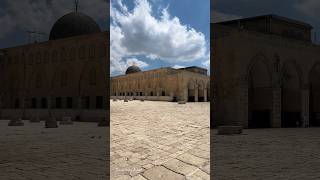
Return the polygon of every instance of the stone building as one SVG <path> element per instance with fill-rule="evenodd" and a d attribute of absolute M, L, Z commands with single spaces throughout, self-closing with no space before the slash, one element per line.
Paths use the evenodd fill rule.
<path fill-rule="evenodd" d="M 211 23 L 211 30 L 213 35 L 211 37 L 211 61 L 213 89 L 212 87 L 213 100 L 211 117 L 212 121 L 211 126 L 228 125 L 241 125 L 246 128 L 277 127 L 320 126 L 320 46 L 316 45 L 312 40 L 311 34 L 312 26 L 306 23 L 274 15 L 265 15 L 261 16 L 216 23 Z"/>
<path fill-rule="evenodd" d="M 106 116 L 106 109 L 108 105 L 106 100 L 107 94 L 107 77 L 109 74 L 109 61 L 106 60 L 109 55 L 109 35 L 108 31 L 102 31 L 95 21 L 85 14 L 78 12 L 72 12 L 65 15 L 56 21 L 51 30 L 49 40 L 44 42 L 37 42 L 20 46 L 3 49 L 0 50 L 0 119 L 17 117 L 30 118 L 37 116 L 43 119 L 47 118 L 50 114 L 58 118 L 65 116 L 71 116 L 76 119 L 86 121 L 96 121 L 96 119 Z"/>
<path fill-rule="evenodd" d="M 134 65 L 128 67 L 125 75 L 121 75 L 113 77 L 111 77 L 111 89 L 110 93 L 112 98 L 125 99 L 139 99 L 159 101 L 184 101 L 195 102 L 202 101 L 200 102 L 208 101 L 209 93 L 209 77 L 207 74 L 207 70 L 196 66 L 189 67 L 177 69 L 169 68 L 169 67 L 150 70 L 148 71 L 143 71 L 138 67 Z"/>

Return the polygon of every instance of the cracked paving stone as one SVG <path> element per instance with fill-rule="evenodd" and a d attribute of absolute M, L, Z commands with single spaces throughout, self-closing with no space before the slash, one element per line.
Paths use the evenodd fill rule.
<path fill-rule="evenodd" d="M 183 180 L 185 179 L 183 175 L 176 173 L 162 166 L 156 166 L 150 169 L 149 169 L 143 173 L 143 176 L 147 178 L 147 179 L 154 180 Z"/>
<path fill-rule="evenodd" d="M 193 173 L 198 170 L 198 168 L 194 166 L 188 164 L 176 159 L 172 159 L 174 160 L 171 160 L 163 164 L 165 167 L 175 172 L 185 175 L 185 176 Z"/>

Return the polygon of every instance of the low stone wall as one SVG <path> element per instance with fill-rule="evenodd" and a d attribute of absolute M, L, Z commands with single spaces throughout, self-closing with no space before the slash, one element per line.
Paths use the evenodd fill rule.
<path fill-rule="evenodd" d="M 169 96 L 112 96 L 110 97 L 111 101 L 113 99 L 119 99 L 123 100 L 125 98 L 130 99 L 141 100 L 141 99 L 153 101 L 173 101 L 173 97 Z"/>
<path fill-rule="evenodd" d="M 107 111 L 103 109 L 98 109 L 100 110 L 94 109 L 93 110 L 87 109 L 80 110 L 78 109 L 51 109 L 51 113 L 53 117 L 57 118 L 57 120 L 61 120 L 62 118 L 67 116 L 73 118 L 73 120 L 76 120 L 76 117 L 79 117 L 79 121 L 90 122 L 97 122 L 102 118 L 106 116 Z M 27 109 L 26 108 L 25 113 L 27 119 L 31 119 L 33 117 L 38 117 L 42 120 L 44 120 L 48 118 L 49 117 L 49 113 L 48 109 Z M 15 118 L 21 118 L 23 113 L 23 109 L 3 109 L 1 110 L 0 111 L 0 119 L 7 119 L 9 120 Z"/>

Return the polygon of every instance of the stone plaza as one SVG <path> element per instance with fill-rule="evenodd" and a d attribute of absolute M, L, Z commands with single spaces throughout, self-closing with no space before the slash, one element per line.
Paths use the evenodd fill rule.
<path fill-rule="evenodd" d="M 274 129 L 244 129 L 242 135 L 217 135 L 217 130 L 211 130 L 212 166 L 212 173 L 213 179 L 224 180 L 258 180 L 262 179 L 267 180 L 288 180 L 286 179 L 295 180 L 305 179 L 303 180 L 320 179 L 320 173 L 319 171 L 320 167 L 319 137 L 320 133 L 319 128 L 278 128 Z"/>
<path fill-rule="evenodd" d="M 0 180 L 41 180 L 45 179 L 50 180 L 60 180 L 58 179 L 69 180 L 82 179 L 103 180 L 107 178 L 107 159 L 108 161 L 107 151 L 109 140 L 108 133 L 105 127 L 98 127 L 97 123 L 81 122 L 76 122 L 72 125 L 61 125 L 57 128 L 45 128 L 44 120 L 38 123 L 31 123 L 28 121 L 24 121 L 24 126 L 8 126 L 9 121 L 1 120 L 0 123 Z"/>
<path fill-rule="evenodd" d="M 206 102 L 180 104 L 172 102 L 152 101 L 145 101 L 143 102 L 135 100 L 126 102 L 118 100 L 119 101 L 111 101 L 111 134 L 111 147 L 110 151 L 111 157 L 111 179 L 127 179 L 156 180 L 164 179 L 168 180 L 185 179 L 210 179 L 210 137 L 209 122 L 210 104 Z"/>

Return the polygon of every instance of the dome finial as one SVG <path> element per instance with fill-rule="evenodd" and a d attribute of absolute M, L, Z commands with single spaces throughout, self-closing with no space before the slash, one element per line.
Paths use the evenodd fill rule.
<path fill-rule="evenodd" d="M 78 11 L 79 0 L 75 0 L 75 12 L 79 12 Z"/>

